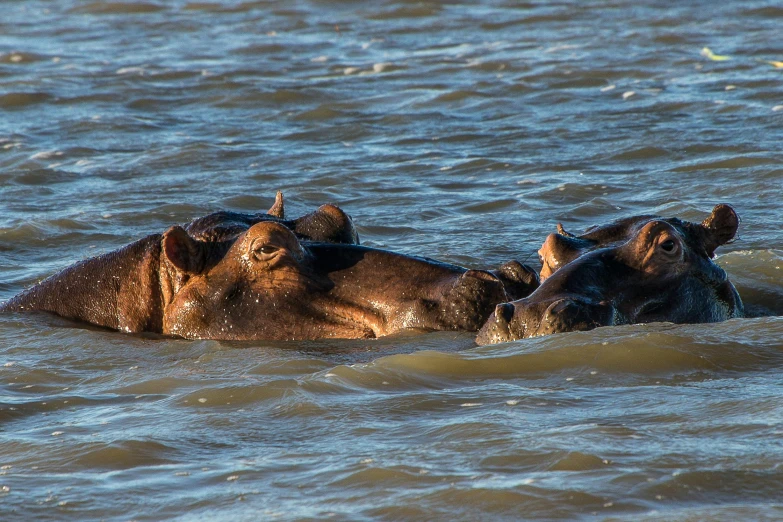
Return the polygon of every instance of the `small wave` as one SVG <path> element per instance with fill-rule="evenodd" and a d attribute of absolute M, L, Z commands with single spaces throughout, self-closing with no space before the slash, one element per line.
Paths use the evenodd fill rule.
<path fill-rule="evenodd" d="M 345 386 L 383 391 L 397 389 L 428 389 L 446 386 L 449 382 L 498 378 L 563 379 L 564 374 L 577 383 L 597 382 L 608 376 L 646 381 L 646 377 L 680 373 L 743 371 L 768 369 L 783 362 L 783 318 L 768 317 L 756 319 L 737 319 L 710 325 L 674 325 L 665 323 L 602 328 L 588 332 L 576 332 L 531 339 L 456 353 L 426 351 L 382 357 L 369 363 L 338 367 L 330 371 Z M 322 381 L 323 375 L 312 378 Z"/>
<path fill-rule="evenodd" d="M 429 492 L 417 498 L 417 503 L 429 512 L 451 513 L 453 519 L 472 520 L 496 519 L 500 520 L 541 519 L 574 519 L 576 513 L 597 512 L 608 514 L 620 507 L 614 505 L 612 510 L 605 507 L 605 498 L 562 486 L 545 488 L 534 483 L 526 483 L 525 479 L 516 479 L 520 484 L 510 484 L 499 477 L 489 477 L 484 480 Z M 382 518 L 396 519 L 397 507 L 387 506 L 378 515 L 383 514 Z M 628 503 L 623 506 L 628 509 Z"/>
<path fill-rule="evenodd" d="M 14 390 L 5 390 L 13 394 L 13 399 L 0 404 L 0 423 L 42 414 L 46 415 L 66 411 L 71 411 L 75 408 L 86 407 L 112 407 L 139 401 L 139 396 L 124 395 L 120 396 L 111 395 L 91 396 L 70 395 L 59 393 L 63 390 L 63 386 L 55 387 L 50 380 L 50 384 L 16 386 Z M 41 399 L 27 400 L 26 396 L 33 394 L 43 394 Z M 146 396 L 145 400 L 158 400 L 164 396 Z M 22 382 L 28 382 L 24 379 L 29 376 L 22 376 Z"/>
<path fill-rule="evenodd" d="M 704 170 L 727 169 L 739 169 L 767 165 L 779 165 L 779 160 L 772 157 L 740 156 L 721 160 L 704 162 L 676 167 L 669 170 L 672 172 L 696 172 Z"/>
<path fill-rule="evenodd" d="M 342 478 L 333 481 L 331 485 L 356 488 L 358 487 L 375 488 L 380 484 L 386 487 L 403 486 L 411 486 L 417 484 L 430 484 L 443 481 L 441 477 L 431 475 L 424 470 L 419 469 L 408 466 L 382 467 L 371 466 L 366 468 L 355 471 Z"/>
<path fill-rule="evenodd" d="M 26 52 L 9 52 L 11 53 L 0 54 L 0 64 L 4 63 L 7 64 L 21 64 L 30 63 L 48 60 L 50 57 L 41 54 Z"/>
<path fill-rule="evenodd" d="M 135 397 L 141 395 L 158 395 L 173 394 L 180 388 L 194 384 L 193 382 L 185 378 L 169 376 L 153 379 L 145 380 L 121 387 L 107 390 L 110 393 L 121 395 L 130 395 Z"/>
<path fill-rule="evenodd" d="M 662 500 L 713 503 L 729 503 L 734 502 L 749 503 L 755 500 L 764 501 L 775 497 L 783 488 L 783 471 L 770 469 L 755 470 L 747 469 L 701 469 L 674 473 L 642 489 L 638 494 L 650 498 Z"/>
<path fill-rule="evenodd" d="M 627 150 L 612 157 L 609 159 L 616 161 L 647 160 L 669 156 L 670 152 L 667 150 L 659 147 L 647 146 L 635 148 Z"/>
<path fill-rule="evenodd" d="M 109 2 L 99 1 L 85 4 L 72 8 L 67 12 L 77 14 L 135 14 L 156 13 L 168 9 L 163 5 L 144 2 Z"/>
<path fill-rule="evenodd" d="M 777 18 L 783 18 L 783 7 L 771 5 L 772 6 L 768 6 L 748 9 L 741 12 L 742 16 L 754 17 L 758 17 L 767 20 Z"/>
<path fill-rule="evenodd" d="M 34 154 L 29 158 L 34 160 L 41 159 L 51 159 L 57 157 L 62 157 L 64 153 L 62 151 L 54 150 L 49 151 L 42 151 Z"/>
<path fill-rule="evenodd" d="M 755 250 L 753 251 L 735 251 L 720 256 L 717 261 L 727 272 L 731 280 L 737 289 L 750 316 L 783 316 L 783 251 L 775 250 Z"/>
<path fill-rule="evenodd" d="M 417 6 L 412 6 L 402 7 L 380 13 L 372 14 L 366 17 L 369 19 L 379 21 L 386 20 L 392 20 L 414 18 L 419 18 L 436 16 L 442 11 L 442 7 L 437 4 L 424 4 Z"/>
<path fill-rule="evenodd" d="M 158 442 L 137 440 L 123 440 L 110 443 L 96 443 L 90 444 L 83 448 L 71 446 L 68 450 L 69 454 L 60 454 L 60 459 L 67 461 L 67 465 L 72 466 L 77 469 L 96 469 L 123 470 L 143 466 L 161 466 L 175 463 L 182 452 L 170 446 Z"/>
<path fill-rule="evenodd" d="M 295 116 L 293 120 L 306 121 L 323 121 L 330 120 L 347 116 L 347 114 L 340 110 L 324 105 L 322 105 L 314 109 L 302 112 Z"/>
<path fill-rule="evenodd" d="M 181 406 L 210 408 L 228 406 L 234 409 L 239 406 L 262 402 L 279 400 L 296 392 L 299 385 L 297 381 L 292 379 L 284 379 L 267 383 L 244 386 L 232 385 L 221 387 L 202 388 L 178 397 L 177 401 Z"/>
<path fill-rule="evenodd" d="M 545 451 L 520 450 L 510 453 L 505 453 L 498 455 L 494 455 L 483 458 L 481 462 L 481 469 L 496 473 L 517 473 L 543 471 L 585 471 L 603 469 L 610 465 L 610 461 L 599 456 L 576 451 L 559 450 Z"/>
<path fill-rule="evenodd" d="M 0 108 L 11 109 L 23 108 L 28 106 L 47 102 L 53 98 L 50 94 L 43 92 L 14 92 L 0 95 Z"/>
<path fill-rule="evenodd" d="M 79 220 L 62 218 L 64 219 L 56 219 L 26 222 L 10 228 L 0 228 L 0 243 L 18 243 L 22 245 L 43 241 L 47 241 L 58 236 L 68 235 L 68 238 L 61 238 L 56 241 L 66 241 L 74 238 L 68 233 L 82 231 L 97 230 L 96 224 Z"/>
<path fill-rule="evenodd" d="M 146 74 L 146 70 L 144 67 L 136 66 L 130 67 L 124 67 L 117 70 L 114 74 L 121 75 L 135 75 L 142 76 Z"/>
<path fill-rule="evenodd" d="M 455 90 L 439 95 L 432 100 L 433 103 L 447 103 L 464 101 L 470 98 L 479 97 L 486 97 L 487 95 L 478 91 L 462 90 Z"/>
<path fill-rule="evenodd" d="M 465 212 L 475 214 L 482 214 L 492 212 L 496 212 L 508 210 L 510 208 L 519 205 L 518 199 L 506 198 L 497 200 L 466 205 L 461 209 Z"/>

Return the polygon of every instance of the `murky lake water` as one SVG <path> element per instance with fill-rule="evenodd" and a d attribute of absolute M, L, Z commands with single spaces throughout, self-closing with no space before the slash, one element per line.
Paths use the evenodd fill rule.
<path fill-rule="evenodd" d="M 558 221 L 575 231 L 619 217 L 650 212 L 700 221 L 719 201 L 733 204 L 743 219 L 738 240 L 718 252 L 755 317 L 713 325 L 652 325 L 609 328 L 477 348 L 470 333 L 408 333 L 378 340 L 294 343 L 187 341 L 84 328 L 53 317 L 0 316 L 0 516 L 3 520 L 314 519 L 468 520 L 600 518 L 674 520 L 783 518 L 783 318 L 783 153 L 783 80 L 781 34 L 783 11 L 778 1 L 675 2 L 646 7 L 634 2 L 367 2 L 21 1 L 4 2 L 0 19 L 0 301 L 74 262 L 217 209 L 255 212 L 271 205 L 276 189 L 284 189 L 292 215 L 335 201 L 353 216 L 365 244 L 483 268 L 514 258 L 538 265 L 535 252 Z"/>

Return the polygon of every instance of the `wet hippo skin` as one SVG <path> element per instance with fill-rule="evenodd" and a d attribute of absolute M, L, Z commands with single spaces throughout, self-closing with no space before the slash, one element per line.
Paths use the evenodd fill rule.
<path fill-rule="evenodd" d="M 48 311 L 64 317 L 127 332 L 162 332 L 162 312 L 163 300 L 160 285 L 162 234 L 153 234 L 113 252 L 77 263 L 54 275 L 0 305 L 0 312 L 19 311 Z M 235 238 L 254 224 L 262 222 L 274 222 L 291 229 L 297 237 L 325 242 L 339 242 L 358 243 L 359 239 L 350 217 L 335 205 L 327 204 L 310 213 L 293 220 L 286 220 L 282 193 L 278 192 L 273 206 L 267 213 L 247 214 L 231 212 L 217 212 L 195 220 L 185 226 L 193 237 L 205 240 L 213 246 Z"/>
<path fill-rule="evenodd" d="M 734 238 L 739 224 L 737 213 L 729 205 L 718 205 L 702 223 L 693 223 L 673 218 L 638 216 L 591 229 L 579 236 L 568 234 L 560 226 L 558 233 L 549 236 L 539 252 L 543 263 L 540 287 L 527 298 L 499 305 L 476 337 L 479 345 L 562 332 L 586 330 L 601 326 L 655 322 L 694 323 L 716 322 L 744 315 L 742 301 L 724 270 L 712 261 L 716 248 Z"/>
<path fill-rule="evenodd" d="M 539 284 L 534 270 L 512 261 L 493 272 L 468 269 L 427 259 L 354 245 L 302 241 L 282 222 L 262 220 L 228 240 L 195 239 L 184 227 L 174 226 L 162 235 L 149 236 L 119 250 L 72 266 L 17 296 L 1 307 L 2 311 L 38 310 L 127 332 L 155 332 L 188 338 L 298 340 L 332 337 L 347 338 L 381 337 L 407 328 L 477 331 L 497 304 L 529 292 Z M 224 236 L 210 232 L 197 237 Z"/>
<path fill-rule="evenodd" d="M 256 224 L 218 255 L 213 252 L 215 245 L 192 240 L 182 229 L 170 229 L 163 240 L 166 261 L 173 269 L 166 271 L 170 279 L 163 285 L 173 297 L 165 308 L 163 332 L 191 338 L 304 340 L 329 337 L 366 338 L 383 336 L 408 328 L 477 331 L 497 304 L 507 299 L 507 294 L 501 278 L 487 271 L 472 270 L 431 260 L 360 246 L 301 242 L 285 227 L 269 222 Z M 520 284 L 526 278 L 534 285 L 537 281 L 532 270 L 517 264 L 518 274 L 504 274 Z"/>

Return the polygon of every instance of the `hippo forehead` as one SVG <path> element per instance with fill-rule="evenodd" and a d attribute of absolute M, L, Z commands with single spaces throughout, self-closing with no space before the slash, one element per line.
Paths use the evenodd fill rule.
<path fill-rule="evenodd" d="M 359 238 L 351 219 L 348 215 L 337 206 L 330 204 L 324 204 L 314 211 L 292 220 L 268 213 L 249 214 L 227 211 L 218 211 L 194 220 L 184 226 L 188 234 L 196 240 L 215 242 L 233 241 L 240 235 L 258 223 L 266 222 L 277 223 L 291 230 L 299 239 L 323 242 L 354 244 L 359 244 Z"/>
<path fill-rule="evenodd" d="M 204 241 L 220 242 L 233 240 L 256 223 L 264 221 L 280 222 L 287 223 L 283 220 L 267 214 L 245 214 L 227 211 L 219 211 L 195 220 L 186 225 L 185 229 L 191 237 Z M 292 226 L 290 221 L 287 226 Z"/>
<path fill-rule="evenodd" d="M 579 238 L 589 241 L 594 244 L 593 249 L 606 247 L 624 243 L 636 235 L 649 223 L 653 221 L 658 221 L 667 223 L 677 230 L 684 238 L 688 233 L 684 221 L 677 218 L 665 218 L 653 215 L 642 215 L 616 221 L 606 225 L 594 226 L 588 228 Z"/>
<path fill-rule="evenodd" d="M 558 242 L 557 248 L 548 253 L 563 264 L 569 262 L 581 255 L 600 249 L 620 247 L 637 237 L 648 225 L 654 222 L 666 223 L 685 243 L 690 250 L 707 258 L 703 238 L 698 225 L 676 218 L 665 218 L 653 215 L 643 215 L 620 220 L 604 225 L 590 227 L 582 234 L 577 236 L 557 234 L 567 240 Z"/>
<path fill-rule="evenodd" d="M 633 240 L 649 223 L 656 222 L 666 223 L 672 226 L 687 244 L 693 248 L 692 242 L 685 238 L 689 235 L 684 223 L 680 220 L 675 218 L 667 219 L 652 215 L 643 215 L 624 219 L 600 226 L 593 226 L 584 233 L 578 236 L 567 232 L 558 224 L 558 232 L 549 235 L 539 251 L 539 256 L 543 266 L 540 275 L 542 280 L 548 278 L 556 271 L 583 255 L 601 249 L 617 248 Z"/>

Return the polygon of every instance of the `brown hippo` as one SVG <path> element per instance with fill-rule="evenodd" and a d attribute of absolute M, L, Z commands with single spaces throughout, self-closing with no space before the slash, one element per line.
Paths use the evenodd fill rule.
<path fill-rule="evenodd" d="M 163 332 L 189 338 L 302 340 L 331 337 L 348 338 L 371 338 L 390 334 L 407 328 L 477 331 L 497 304 L 508 296 L 503 282 L 513 282 L 509 287 L 527 284 L 527 294 L 538 283 L 534 271 L 515 262 L 508 263 L 495 273 L 468 269 L 424 258 L 408 256 L 383 250 L 351 245 L 301 242 L 286 228 L 276 223 L 263 222 L 253 226 L 229 245 L 225 253 L 215 251 L 215 245 L 194 240 L 182 229 L 174 227 L 165 234 L 162 242 L 169 278 L 163 285 L 171 299 L 166 302 L 163 318 Z"/>
<path fill-rule="evenodd" d="M 161 248 L 162 234 L 153 234 L 113 252 L 77 263 L 54 275 L 0 305 L 0 311 L 48 311 L 64 317 L 128 332 L 162 332 L 161 316 L 163 303 L 160 275 L 162 270 Z M 299 237 L 318 241 L 358 243 L 358 236 L 349 216 L 335 205 L 327 204 L 308 214 L 293 220 L 286 220 L 282 193 L 278 191 L 274 204 L 268 213 L 248 214 L 229 212 L 217 212 L 192 221 L 185 227 L 193 236 L 215 244 L 233 239 L 256 223 L 272 221 L 289 228 Z"/>
<path fill-rule="evenodd" d="M 581 236 L 568 234 L 559 226 L 559 233 L 550 235 L 539 252 L 543 263 L 540 287 L 527 298 L 499 305 L 477 336 L 478 344 L 487 344 L 561 332 L 587 330 L 602 326 L 656 322 L 693 323 L 716 322 L 743 315 L 743 305 L 737 292 L 724 271 L 712 261 L 715 249 L 735 237 L 739 222 L 738 216 L 729 205 L 718 205 L 700 225 L 673 218 L 665 219 L 653 216 L 638 216 L 591 229 Z"/>
<path fill-rule="evenodd" d="M 194 239 L 184 228 L 175 225 L 162 235 L 150 236 L 112 253 L 78 263 L 11 299 L 0 307 L 0 311 L 39 310 L 127 332 L 156 332 L 189 338 L 299 340 L 331 337 L 364 338 L 386 335 L 407 328 L 477 331 L 497 304 L 529 293 L 538 283 L 535 271 L 512 261 L 494 272 L 471 270 L 423 258 L 413 257 L 355 245 L 303 242 L 281 222 L 262 220 L 227 240 Z"/>

